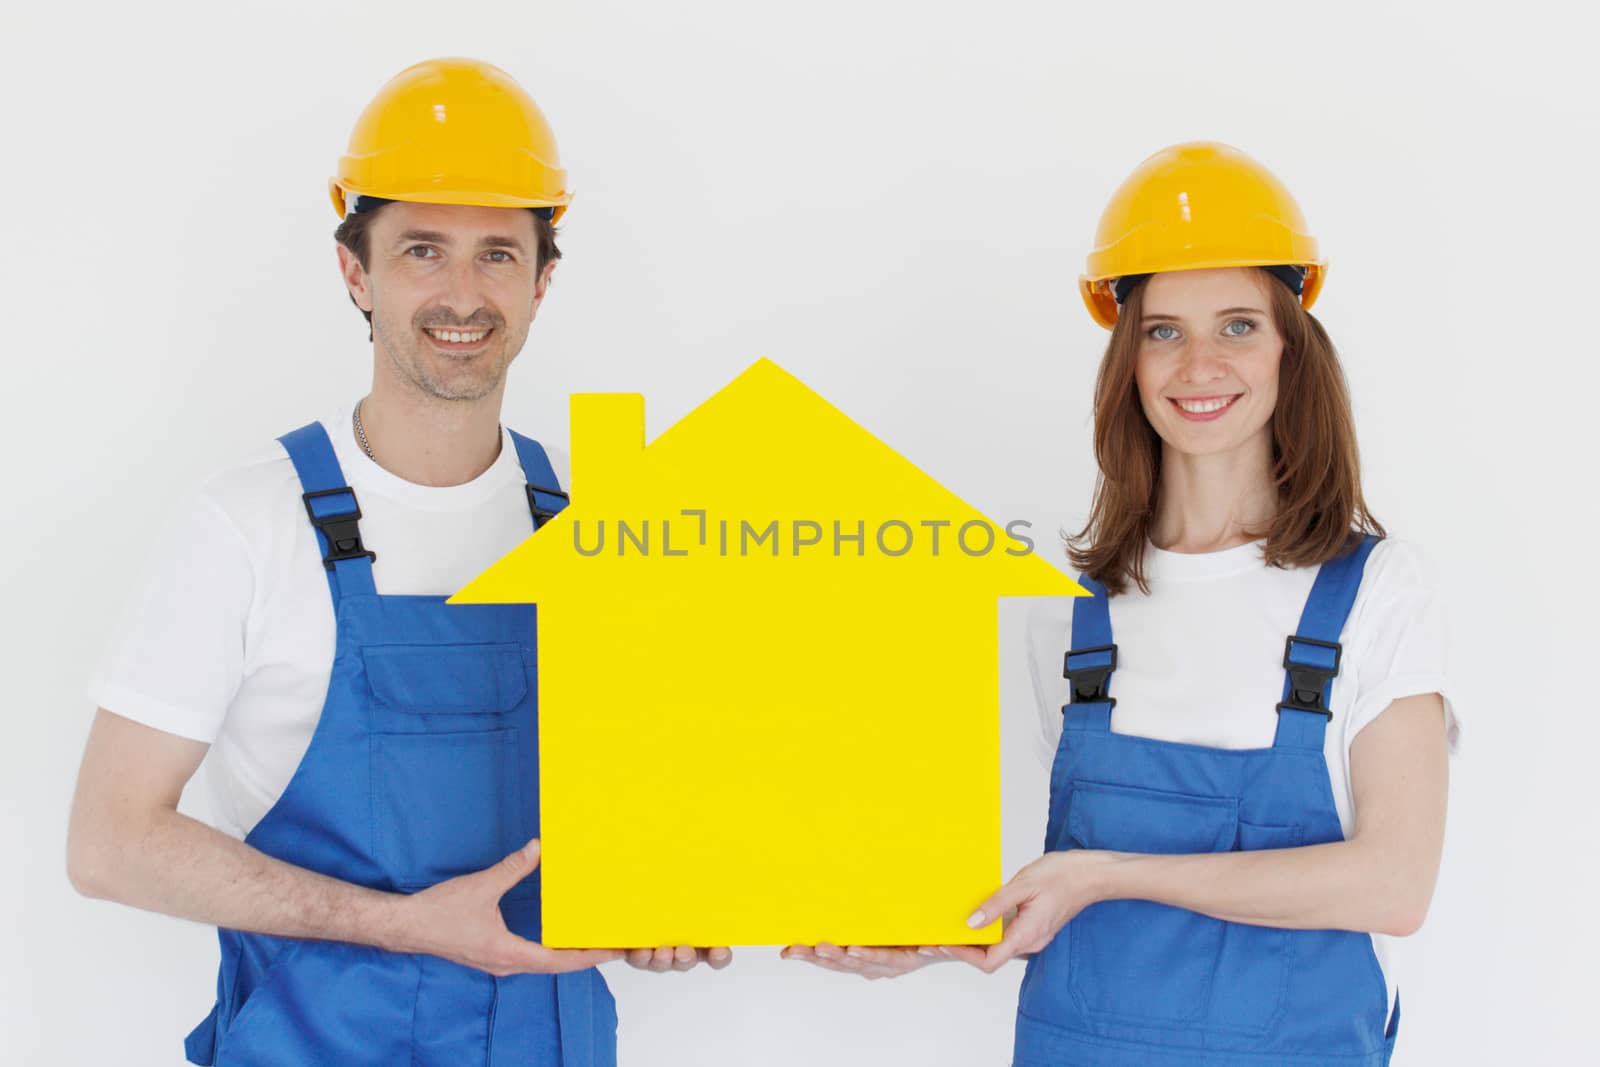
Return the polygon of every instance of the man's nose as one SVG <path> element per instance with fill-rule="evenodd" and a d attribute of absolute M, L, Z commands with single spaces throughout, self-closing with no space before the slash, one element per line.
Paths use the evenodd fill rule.
<path fill-rule="evenodd" d="M 474 260 L 455 260 L 447 266 L 442 279 L 443 288 L 439 295 L 440 303 L 454 315 L 458 322 L 464 322 L 485 304 L 481 288 L 481 279 Z"/>

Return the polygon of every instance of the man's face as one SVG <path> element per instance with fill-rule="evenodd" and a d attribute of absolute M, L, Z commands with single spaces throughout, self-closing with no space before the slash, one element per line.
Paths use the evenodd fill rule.
<path fill-rule="evenodd" d="M 381 208 L 369 231 L 370 245 L 367 269 L 342 245 L 338 250 L 344 279 L 358 305 L 371 313 L 381 375 L 384 364 L 425 395 L 444 400 L 477 400 L 500 389 L 506 369 L 521 350 L 556 263 L 537 271 L 534 219 L 527 209 L 394 202 Z"/>

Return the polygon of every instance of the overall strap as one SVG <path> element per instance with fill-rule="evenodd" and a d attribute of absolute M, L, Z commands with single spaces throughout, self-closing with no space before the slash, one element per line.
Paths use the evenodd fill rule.
<path fill-rule="evenodd" d="M 536 531 L 567 506 L 568 494 L 559 487 L 559 482 L 544 450 L 538 442 L 514 431 L 510 431 L 524 475 L 529 506 Z"/>
<path fill-rule="evenodd" d="M 1333 679 L 1339 672 L 1342 649 L 1338 639 L 1357 596 L 1366 562 L 1379 538 L 1368 533 L 1351 551 L 1322 563 L 1305 606 L 1296 633 L 1286 640 L 1283 664 L 1286 671 L 1283 701 L 1277 706 L 1279 716 L 1274 746 L 1310 749 L 1322 752 L 1327 724 L 1332 719 L 1329 703 Z"/>
<path fill-rule="evenodd" d="M 278 438 L 292 460 L 302 485 L 302 499 L 321 548 L 331 594 L 336 608 L 342 595 L 375 595 L 371 564 L 376 557 L 362 545 L 358 524 L 361 512 L 353 490 L 348 485 L 326 432 L 320 422 L 313 422 Z"/>
<path fill-rule="evenodd" d="M 613 1062 L 607 1052 L 612 1040 L 603 1023 L 596 1027 L 596 1003 L 600 999 L 603 980 L 598 971 L 590 969 L 554 975 L 558 1025 L 563 1067 L 596 1067 L 600 1064 Z"/>
<path fill-rule="evenodd" d="M 1065 655 L 1063 674 L 1068 680 L 1071 692 L 1070 703 L 1063 708 L 1063 729 L 1109 733 L 1111 712 L 1116 700 L 1108 695 L 1110 678 L 1116 667 L 1118 650 L 1113 642 L 1107 592 L 1103 584 L 1085 574 L 1079 574 L 1077 582 L 1094 595 L 1075 599 L 1073 605 L 1071 648 Z"/>
<path fill-rule="evenodd" d="M 1391 1056 L 1395 1045 L 1400 1021 L 1400 1014 L 1401 1008 L 1399 991 L 1396 990 L 1393 1008 L 1385 1032 L 1386 1056 Z"/>

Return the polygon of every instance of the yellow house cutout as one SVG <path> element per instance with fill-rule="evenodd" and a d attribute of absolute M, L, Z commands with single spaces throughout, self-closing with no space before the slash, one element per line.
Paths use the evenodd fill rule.
<path fill-rule="evenodd" d="M 537 603 L 544 941 L 553 947 L 693 945 L 993 943 L 1000 925 L 971 932 L 964 919 L 1000 882 L 998 596 L 1087 594 L 1077 584 L 769 360 L 759 360 L 645 448 L 642 396 L 582 393 L 571 398 L 572 504 L 452 598 L 451 603 Z"/>

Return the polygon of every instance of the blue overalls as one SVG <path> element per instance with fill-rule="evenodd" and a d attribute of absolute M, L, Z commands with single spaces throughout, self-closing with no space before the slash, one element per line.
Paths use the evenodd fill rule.
<path fill-rule="evenodd" d="M 1196 912 L 1145 900 L 1112 900 L 1088 906 L 1030 961 L 1021 986 L 1014 1067 L 1205 1067 L 1294 1064 L 1298 1067 L 1379 1067 L 1389 1062 L 1399 1021 L 1398 1000 L 1390 1023 L 1385 984 L 1368 933 L 1333 930 L 1293 930 L 1221 921 Z M 1343 840 L 1323 751 L 1332 678 L 1338 673 L 1339 639 L 1376 537 L 1367 536 L 1354 550 L 1321 566 L 1294 636 L 1285 643 L 1286 682 L 1272 748 L 1229 750 L 1112 733 L 1109 680 L 1117 659 L 1104 586 L 1083 575 L 1078 581 L 1096 595 L 1076 600 L 1066 672 L 1073 689 L 1051 775 L 1046 850 L 1081 848 L 1171 854 L 1286 848 Z"/>
<path fill-rule="evenodd" d="M 443 596 L 384 596 L 374 590 L 371 554 L 359 540 L 359 509 L 320 422 L 280 437 L 298 472 L 310 521 L 316 526 L 335 607 L 337 640 L 327 698 L 308 749 L 282 796 L 244 840 L 255 849 L 296 865 L 379 890 L 410 892 L 490 866 L 537 834 L 538 820 L 535 608 L 531 605 L 445 605 Z M 614 1067 L 616 1015 L 611 994 L 596 969 L 557 976 L 522 974 L 501 978 L 433 956 L 397 954 L 353 943 L 291 939 L 219 928 L 221 955 L 217 1005 L 185 1041 L 190 1062 L 221 1067 L 503 1067 Z M 566 505 L 546 456 L 538 443 L 513 433 L 536 526 Z M 511 932 L 536 941 L 541 933 L 538 871 L 503 897 L 501 911 Z"/>

